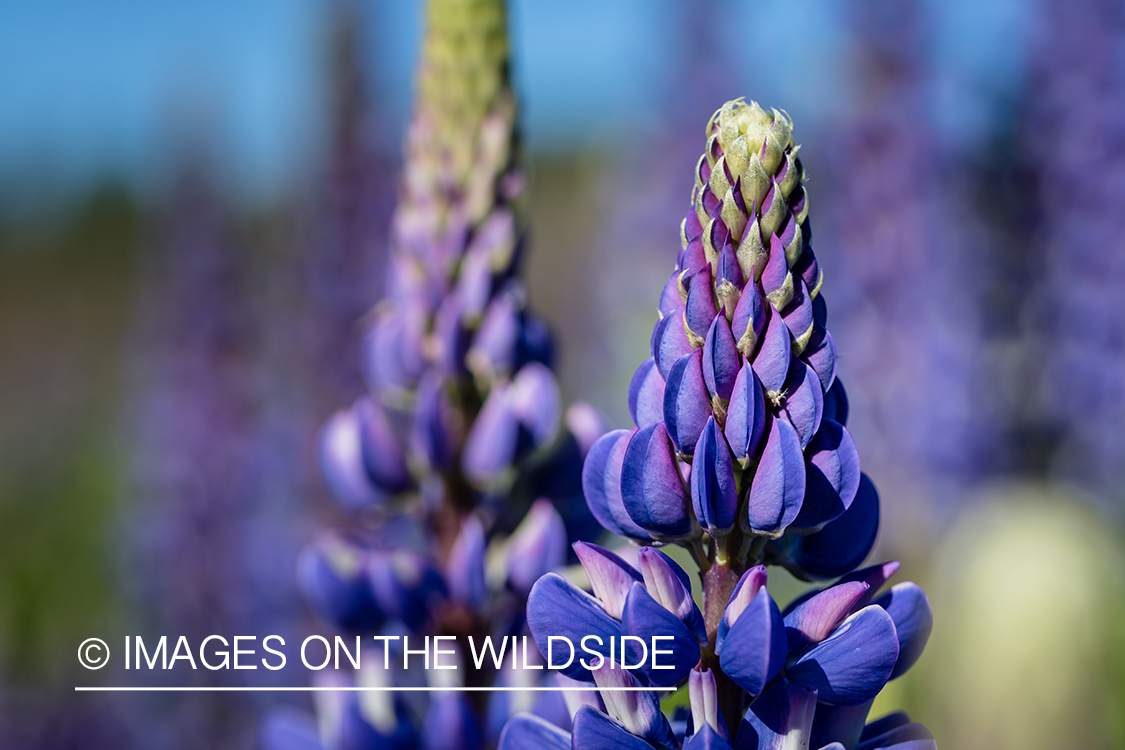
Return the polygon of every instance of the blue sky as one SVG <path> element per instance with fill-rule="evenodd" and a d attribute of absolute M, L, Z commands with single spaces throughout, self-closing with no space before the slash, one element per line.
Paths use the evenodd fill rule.
<path fill-rule="evenodd" d="M 221 145 L 237 186 L 266 193 L 309 164 L 322 122 L 325 16 L 330 0 L 41 0 L 0 4 L 0 185 L 25 180 L 47 184 L 79 183 L 110 171 L 142 184 L 157 170 L 171 134 L 202 120 L 221 135 Z M 518 85 L 523 96 L 525 131 L 533 148 L 559 151 L 618 138 L 622 131 L 663 116 L 660 100 L 680 39 L 676 0 L 571 0 L 566 3 L 514 0 L 512 14 Z M 786 109 L 810 128 L 829 121 L 847 93 L 847 79 L 840 61 L 849 40 L 840 17 L 841 0 L 731 2 L 730 17 L 715 25 L 716 37 L 755 99 L 786 102 Z M 972 134 L 988 127 L 993 99 L 1019 82 L 1028 4 L 1017 0 L 954 0 L 929 3 L 934 14 L 933 51 L 939 75 L 935 113 L 949 130 Z M 408 109 L 411 71 L 419 34 L 420 6 L 408 0 L 367 0 L 372 48 L 371 70 L 393 129 L 401 126 Z"/>

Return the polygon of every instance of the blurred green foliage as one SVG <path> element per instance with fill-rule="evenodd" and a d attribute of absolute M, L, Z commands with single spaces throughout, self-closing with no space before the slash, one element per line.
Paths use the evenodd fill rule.
<path fill-rule="evenodd" d="M 140 211 L 124 189 L 107 183 L 68 210 L 21 224 L 0 226 L 0 657 L 11 679 L 33 683 L 50 682 L 62 669 L 73 670 L 71 653 L 81 638 L 102 633 L 122 610 L 113 543 L 116 505 L 121 494 L 117 424 L 134 264 L 142 226 Z"/>

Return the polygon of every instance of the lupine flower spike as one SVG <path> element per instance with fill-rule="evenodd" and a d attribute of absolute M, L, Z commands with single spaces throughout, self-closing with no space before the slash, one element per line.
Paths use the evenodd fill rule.
<path fill-rule="evenodd" d="M 424 672 L 429 678 L 459 675 L 465 686 L 523 686 L 527 674 L 487 660 L 475 669 L 466 640 L 525 634 L 524 603 L 533 584 L 543 575 L 566 564 L 570 541 L 599 530 L 581 498 L 581 471 L 586 452 L 603 431 L 598 415 L 581 403 L 565 410 L 551 364 L 551 338 L 543 323 L 528 311 L 525 293 L 515 274 L 523 245 L 518 211 L 525 181 L 516 161 L 515 104 L 509 81 L 505 9 L 502 0 L 432 0 L 428 4 L 416 108 L 407 138 L 405 171 L 392 231 L 393 253 L 386 296 L 371 315 L 361 352 L 370 391 L 327 421 L 319 444 L 324 475 L 341 504 L 376 521 L 322 536 L 301 555 L 299 580 L 315 612 L 345 634 L 411 636 L 413 649 L 422 636 L 453 636 L 458 640 L 457 672 Z M 517 709 L 531 709 L 569 728 L 570 718 L 560 694 L 498 692 L 490 701 L 485 693 L 439 693 L 419 707 L 397 693 L 348 694 L 320 710 L 322 743 L 329 747 L 415 747 L 468 750 L 494 745 L 505 720 Z M 352 679 L 394 686 L 419 674 L 419 670 L 360 672 Z M 275 748 L 297 741 L 295 733 L 276 722 L 265 729 Z M 507 560 L 494 571 L 486 561 Z"/>
<path fill-rule="evenodd" d="M 888 681 L 901 675 L 919 658 L 933 624 L 928 601 L 916 584 L 901 583 L 879 593 L 899 564 L 887 563 L 856 570 L 871 551 L 879 524 L 879 497 L 860 467 L 856 446 L 847 429 L 848 405 L 828 324 L 822 276 L 814 253 L 804 170 L 787 114 L 739 100 L 724 104 L 708 123 L 675 268 L 661 293 L 649 360 L 639 366 L 628 393 L 634 428 L 609 432 L 594 444 L 586 459 L 582 482 L 591 511 L 606 528 L 641 544 L 636 565 L 594 544 L 575 545 L 593 595 L 552 573 L 531 587 L 527 623 L 545 655 L 552 636 L 597 636 L 606 644 L 660 635 L 672 637 L 666 668 L 619 666 L 641 662 L 627 645 L 614 662 L 612 648 L 597 649 L 609 670 L 575 662 L 562 671 L 571 678 L 600 688 L 605 710 L 586 705 L 574 715 L 571 736 L 528 714 L 512 718 L 501 737 L 500 750 L 523 750 L 534 746 L 618 748 L 858 749 L 935 747 L 929 732 L 899 714 L 865 725 L 871 702 Z M 781 609 L 769 592 L 767 565 L 780 565 L 806 581 L 837 579 Z M 653 706 L 661 693 L 609 693 L 607 686 L 676 687 L 687 684 L 691 716 L 671 723 Z M 693 600 L 691 578 L 659 545 L 685 546 L 695 558 L 702 585 L 702 609 Z"/>

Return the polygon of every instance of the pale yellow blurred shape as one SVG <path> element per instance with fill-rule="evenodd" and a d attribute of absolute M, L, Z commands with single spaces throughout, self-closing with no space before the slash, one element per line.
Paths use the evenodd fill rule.
<path fill-rule="evenodd" d="M 936 625 L 926 656 L 925 709 L 939 718 L 933 727 L 940 746 L 970 750 L 1084 748 L 1122 748 L 1120 730 L 1123 707 L 1121 686 L 1125 592 L 1120 532 L 1064 489 L 1022 484 L 989 492 L 945 535 L 938 549 L 931 593 Z"/>

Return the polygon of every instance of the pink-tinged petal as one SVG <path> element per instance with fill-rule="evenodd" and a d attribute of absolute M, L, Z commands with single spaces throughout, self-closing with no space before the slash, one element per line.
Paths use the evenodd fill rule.
<path fill-rule="evenodd" d="M 621 618 L 625 600 L 633 584 L 643 581 L 641 574 L 617 555 L 597 545 L 580 541 L 573 544 L 573 548 L 587 576 L 595 596 L 611 616 L 617 619 Z"/>
<path fill-rule="evenodd" d="M 863 581 L 869 585 L 869 589 L 866 595 L 856 604 L 856 609 L 864 607 L 871 602 L 880 591 L 883 585 L 895 575 L 902 565 L 899 561 L 889 561 L 857 570 L 841 577 L 837 584 L 850 581 Z"/>
<path fill-rule="evenodd" d="M 789 423 L 781 419 L 774 419 L 757 469 L 753 478 L 748 500 L 747 519 L 750 530 L 770 535 L 780 535 L 799 513 L 805 492 L 806 484 L 804 459 L 799 439 L 796 432 Z"/>
<path fill-rule="evenodd" d="M 738 733 L 737 747 L 741 750 L 807 750 L 815 713 L 817 709 L 817 690 L 801 686 L 780 684 L 768 690 L 755 701 L 746 712 Z"/>
<path fill-rule="evenodd" d="M 631 666 L 640 664 L 639 671 L 644 674 L 649 685 L 660 687 L 671 687 L 681 682 L 698 662 L 701 653 L 698 641 L 679 618 L 655 600 L 640 583 L 635 583 L 627 596 L 622 617 L 622 633 L 642 638 L 643 647 L 631 639 L 624 644 L 624 663 Z M 661 644 L 660 649 L 662 653 L 658 659 L 648 652 L 654 642 Z M 671 641 L 654 641 L 654 636 L 673 636 Z"/>
<path fill-rule="evenodd" d="M 720 659 L 721 670 L 752 696 L 760 695 L 768 683 L 784 668 L 787 649 L 787 643 L 783 621 L 780 612 L 764 586 L 733 623 L 725 639 Z"/>
<path fill-rule="evenodd" d="M 729 743 L 731 736 L 719 707 L 718 692 L 714 674 L 710 669 L 698 670 L 693 669 L 689 675 L 689 699 L 692 716 L 692 724 L 697 734 L 703 727 L 708 726 L 714 730 L 720 737 Z"/>
<path fill-rule="evenodd" d="M 702 363 L 704 350 L 700 349 L 681 358 L 670 370 L 664 390 L 663 421 L 668 434 L 676 448 L 683 455 L 692 455 L 703 428 L 712 413 L 711 403 L 704 377 Z"/>
<path fill-rule="evenodd" d="M 715 653 L 721 653 L 722 645 L 731 626 L 754 599 L 760 589 L 766 585 L 768 575 L 765 566 L 759 565 L 749 569 L 743 574 L 733 590 L 726 606 L 717 631 Z"/>
<path fill-rule="evenodd" d="M 865 582 L 855 581 L 832 586 L 802 601 L 784 616 L 790 652 L 826 639 L 849 614 L 870 588 Z"/>
<path fill-rule="evenodd" d="M 646 589 L 658 603 L 681 620 L 696 639 L 703 643 L 707 642 L 706 627 L 701 613 L 692 596 L 691 582 L 687 573 L 674 561 L 660 550 L 650 547 L 642 547 L 638 554 L 638 562 Z"/>
<path fill-rule="evenodd" d="M 791 683 L 805 685 L 817 689 L 821 701 L 835 705 L 857 705 L 872 699 L 885 685 L 889 679 L 898 656 L 898 643 L 894 624 L 888 613 L 879 606 L 868 606 L 848 618 L 827 638 L 800 655 L 787 669 L 787 677 Z"/>
<path fill-rule="evenodd" d="M 593 678 L 601 692 L 608 714 L 624 726 L 630 733 L 646 739 L 660 747 L 673 750 L 678 744 L 670 727 L 659 706 L 659 693 L 637 690 L 623 690 L 619 688 L 636 688 L 642 686 L 632 674 L 613 661 L 607 660 L 601 667 L 592 672 Z"/>

